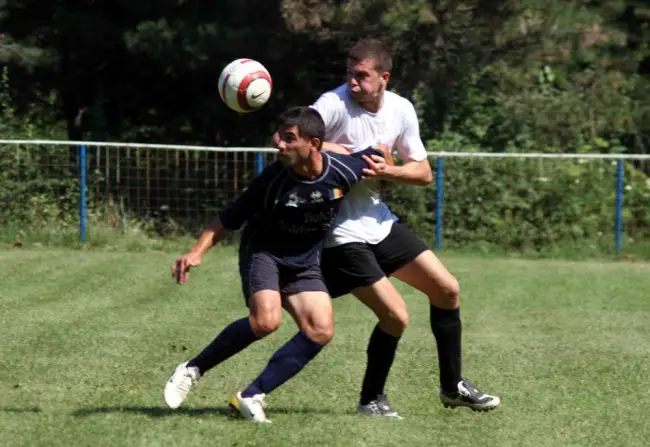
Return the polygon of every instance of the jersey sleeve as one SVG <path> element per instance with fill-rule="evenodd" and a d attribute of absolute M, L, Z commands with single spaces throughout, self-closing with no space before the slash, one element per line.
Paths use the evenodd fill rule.
<path fill-rule="evenodd" d="M 396 142 L 395 146 L 399 157 L 402 161 L 406 161 L 410 160 L 419 161 L 423 160 L 427 158 L 427 153 L 421 138 L 420 133 L 418 118 L 412 103 L 406 101 L 403 106 L 404 114 L 403 128 Z"/>
<path fill-rule="evenodd" d="M 377 155 L 384 157 L 384 154 L 381 150 L 373 148 L 368 148 L 349 155 L 336 154 L 332 154 L 332 167 L 342 178 L 342 186 L 348 190 L 355 184 L 362 180 L 363 170 L 369 167 L 365 160 L 361 157 L 364 155 L 368 156 Z"/>
<path fill-rule="evenodd" d="M 224 228 L 231 230 L 239 230 L 252 216 L 255 212 L 260 211 L 264 204 L 264 199 L 266 190 L 269 186 L 269 180 L 273 178 L 272 171 L 277 171 L 276 165 L 271 165 L 255 178 L 244 192 L 229 206 L 219 213 L 219 218 Z"/>
<path fill-rule="evenodd" d="M 339 125 L 341 119 L 342 109 L 343 105 L 338 95 L 333 92 L 327 92 L 323 94 L 310 106 L 319 112 L 325 124 L 326 134 L 326 140 Z"/>

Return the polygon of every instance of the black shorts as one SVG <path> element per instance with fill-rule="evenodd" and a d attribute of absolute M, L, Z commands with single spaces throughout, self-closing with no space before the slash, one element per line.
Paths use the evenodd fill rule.
<path fill-rule="evenodd" d="M 321 269 L 330 294 L 333 298 L 345 295 L 355 288 L 373 284 L 385 276 L 389 276 L 412 261 L 418 256 L 429 249 L 416 235 L 399 223 L 395 222 L 388 236 L 377 244 L 357 243 L 355 242 L 325 249 L 322 256 Z"/>
<path fill-rule="evenodd" d="M 283 297 L 301 292 L 314 291 L 328 292 L 320 268 L 316 266 L 298 268 L 288 267 L 279 263 L 270 255 L 262 252 L 240 257 L 239 267 L 243 292 L 247 306 L 250 297 L 255 293 L 261 290 L 271 290 L 278 291 Z"/>

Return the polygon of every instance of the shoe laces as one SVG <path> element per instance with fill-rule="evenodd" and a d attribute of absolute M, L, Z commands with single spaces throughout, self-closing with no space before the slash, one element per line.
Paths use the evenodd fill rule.
<path fill-rule="evenodd" d="M 177 387 L 183 391 L 185 392 L 189 392 L 192 387 L 196 382 L 196 381 L 194 377 L 188 370 L 181 375 L 177 383 Z"/>
<path fill-rule="evenodd" d="M 476 388 L 469 380 L 462 380 L 461 382 L 465 389 L 466 389 L 470 396 L 474 396 L 479 397 L 483 395 L 483 393 Z"/>
<path fill-rule="evenodd" d="M 265 400 L 266 395 L 264 394 L 258 394 L 251 397 L 251 398 L 254 403 L 259 404 L 262 408 L 266 408 L 267 406 L 267 404 Z"/>
<path fill-rule="evenodd" d="M 376 405 L 379 407 L 384 410 L 388 410 L 392 408 L 392 406 L 389 400 L 388 399 L 386 394 L 383 394 L 379 395 L 376 401 Z"/>

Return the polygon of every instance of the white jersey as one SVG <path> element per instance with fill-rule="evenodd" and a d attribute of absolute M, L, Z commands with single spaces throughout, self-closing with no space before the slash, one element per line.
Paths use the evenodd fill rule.
<path fill-rule="evenodd" d="M 382 108 L 375 114 L 364 109 L 349 96 L 346 84 L 339 87 L 320 96 L 312 106 L 321 114 L 326 126 L 325 141 L 336 143 L 352 151 L 359 151 L 376 144 L 385 144 L 403 161 L 411 160 L 420 161 L 427 158 L 426 151 L 419 134 L 419 125 L 415 110 L 410 101 L 394 93 L 385 91 Z M 377 244 L 387 237 L 391 230 L 393 223 L 397 218 L 381 200 L 377 181 L 365 181 L 356 185 L 346 196 L 325 243 L 326 248 L 353 242 Z"/>

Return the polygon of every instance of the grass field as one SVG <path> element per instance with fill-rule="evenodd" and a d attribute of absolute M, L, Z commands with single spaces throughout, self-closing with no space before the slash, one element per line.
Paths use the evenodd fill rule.
<path fill-rule="evenodd" d="M 372 314 L 349 296 L 335 301 L 337 333 L 331 345 L 295 379 L 269 396 L 269 415 L 274 423 L 265 426 L 227 419 L 227 401 L 263 368 L 270 354 L 296 331 L 288 317 L 280 331 L 208 373 L 180 410 L 168 411 L 162 399 L 163 384 L 176 364 L 192 356 L 228 322 L 245 314 L 232 248 L 215 249 L 185 287 L 175 285 L 168 273 L 173 254 L 93 252 L 40 249 L 0 250 L 0 433 L 3 446 L 155 446 L 306 445 L 331 446 L 365 445 L 510 446 L 650 446 L 648 415 L 650 364 L 650 264 L 506 260 L 442 256 L 461 281 L 464 330 L 465 373 L 478 386 L 501 396 L 503 406 L 490 413 L 443 409 L 436 396 L 437 362 L 425 298 L 400 285 L 409 306 L 412 322 L 401 344 L 388 387 L 389 397 L 406 419 L 397 422 L 354 415 L 364 365 L 367 338 L 374 324 Z"/>

